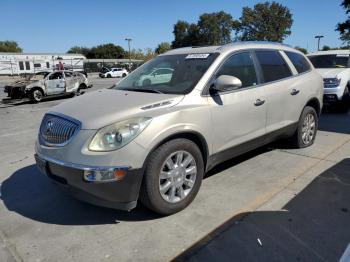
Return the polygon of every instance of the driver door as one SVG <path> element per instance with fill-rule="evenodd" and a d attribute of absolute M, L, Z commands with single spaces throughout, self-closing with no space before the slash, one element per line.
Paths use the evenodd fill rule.
<path fill-rule="evenodd" d="M 47 90 L 47 94 L 49 95 L 60 94 L 65 92 L 65 89 L 66 85 L 64 76 L 63 72 L 53 72 L 47 76 L 47 80 L 45 81 L 45 85 Z"/>
<path fill-rule="evenodd" d="M 221 75 L 228 75 L 236 77 L 241 80 L 242 84 L 241 88 L 229 91 L 221 92 L 212 92 L 208 100 L 210 106 L 212 127 L 214 136 L 213 149 L 214 153 L 227 152 L 227 155 L 233 157 L 235 153 L 239 154 L 240 150 L 245 151 L 255 147 L 258 143 L 263 141 L 266 130 L 267 112 L 263 90 L 258 86 L 258 79 L 256 67 L 254 63 L 252 53 L 247 51 L 247 52 L 236 53 L 230 56 L 221 66 L 215 75 L 214 80 Z"/>

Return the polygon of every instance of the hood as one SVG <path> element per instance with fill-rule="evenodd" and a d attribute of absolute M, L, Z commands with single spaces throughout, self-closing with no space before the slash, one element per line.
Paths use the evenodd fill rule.
<path fill-rule="evenodd" d="M 79 96 L 52 108 L 51 112 L 55 112 L 63 114 L 79 120 L 82 124 L 82 129 L 99 129 L 113 123 L 140 115 L 145 116 L 152 116 L 154 110 L 159 109 L 167 108 L 175 105 L 181 101 L 184 95 L 173 95 L 126 91 L 111 89 L 105 89 L 97 91 Z"/>
<path fill-rule="evenodd" d="M 17 81 L 16 81 L 10 84 L 7 84 L 7 86 L 17 87 L 20 86 L 25 86 L 36 82 L 40 82 L 37 80 L 19 80 Z"/>
<path fill-rule="evenodd" d="M 339 74 L 340 74 L 348 70 L 350 70 L 349 68 L 335 68 L 331 69 L 316 69 L 317 72 L 322 75 L 323 78 L 335 78 L 339 76 Z"/>

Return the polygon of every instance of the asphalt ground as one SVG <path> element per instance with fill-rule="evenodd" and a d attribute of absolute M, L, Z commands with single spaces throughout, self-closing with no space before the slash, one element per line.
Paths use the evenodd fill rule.
<path fill-rule="evenodd" d="M 346 249 L 350 241 L 350 115 L 327 111 L 322 115 L 317 139 L 312 147 L 300 150 L 290 149 L 282 143 L 272 144 L 221 164 L 206 175 L 199 193 L 193 203 L 183 211 L 168 217 L 157 216 L 140 205 L 131 212 L 118 211 L 85 204 L 64 194 L 44 176 L 39 173 L 34 164 L 34 144 L 41 119 L 46 111 L 69 98 L 45 101 L 38 104 L 28 103 L 0 108 L 0 261 L 167 261 L 171 260 L 214 261 L 338 261 L 342 256 L 346 258 Z M 117 79 L 91 79 L 94 85 L 88 92 L 111 86 Z"/>

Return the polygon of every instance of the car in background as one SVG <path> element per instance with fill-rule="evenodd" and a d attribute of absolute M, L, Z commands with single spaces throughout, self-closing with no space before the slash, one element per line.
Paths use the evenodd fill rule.
<path fill-rule="evenodd" d="M 81 90 L 88 88 L 92 86 L 87 78 L 84 74 L 78 72 L 65 70 L 63 71 L 55 71 L 50 73 L 46 72 L 40 72 L 25 80 L 16 81 L 15 83 L 11 84 L 5 86 L 4 91 L 8 96 L 10 100 L 21 99 L 28 99 L 32 100 L 36 102 L 40 102 L 43 98 L 48 97 L 57 96 L 72 95 L 80 93 Z"/>
<path fill-rule="evenodd" d="M 309 54 L 308 57 L 318 72 L 322 75 L 324 83 L 324 101 L 325 105 L 337 105 L 341 111 L 347 111 L 349 107 L 350 99 L 349 91 L 350 77 L 350 50 L 331 50 L 329 51 L 322 51 L 314 53 Z"/>
<path fill-rule="evenodd" d="M 139 198 L 147 208 L 164 215 L 176 213 L 189 205 L 198 193 L 204 175 L 217 164 L 281 138 L 289 138 L 297 149 L 313 145 L 317 133 L 319 116 L 322 108 L 323 82 L 321 77 L 304 54 L 286 45 L 270 43 L 239 43 L 217 46 L 173 49 L 149 61 L 131 73 L 113 88 L 101 90 L 55 106 L 43 117 L 35 148 L 37 165 L 40 171 L 79 199 L 98 205 L 117 209 L 132 210 L 136 205 Z M 150 78 L 157 79 L 161 75 L 165 76 L 162 81 L 152 81 L 146 85 L 136 86 Z"/>
<path fill-rule="evenodd" d="M 170 68 L 155 68 L 148 73 L 144 73 L 140 78 L 137 83 L 137 86 L 147 86 L 155 84 L 160 84 L 169 82 L 171 80 L 173 73 L 174 70 Z"/>
<path fill-rule="evenodd" d="M 128 71 L 124 68 L 113 68 L 109 69 L 107 68 L 103 68 L 103 72 L 102 69 L 100 73 L 99 72 L 99 77 L 102 78 L 122 77 L 126 77 L 128 75 Z"/>

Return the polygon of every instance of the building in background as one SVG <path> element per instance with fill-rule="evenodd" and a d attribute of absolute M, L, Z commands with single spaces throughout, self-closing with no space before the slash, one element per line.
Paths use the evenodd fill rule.
<path fill-rule="evenodd" d="M 56 70 L 60 61 L 64 64 L 64 68 L 67 70 L 80 71 L 84 71 L 84 64 L 85 56 L 78 54 L 69 54 L 47 53 L 0 53 L 0 75 L 14 75 L 31 74 L 44 71 L 51 71 Z"/>

